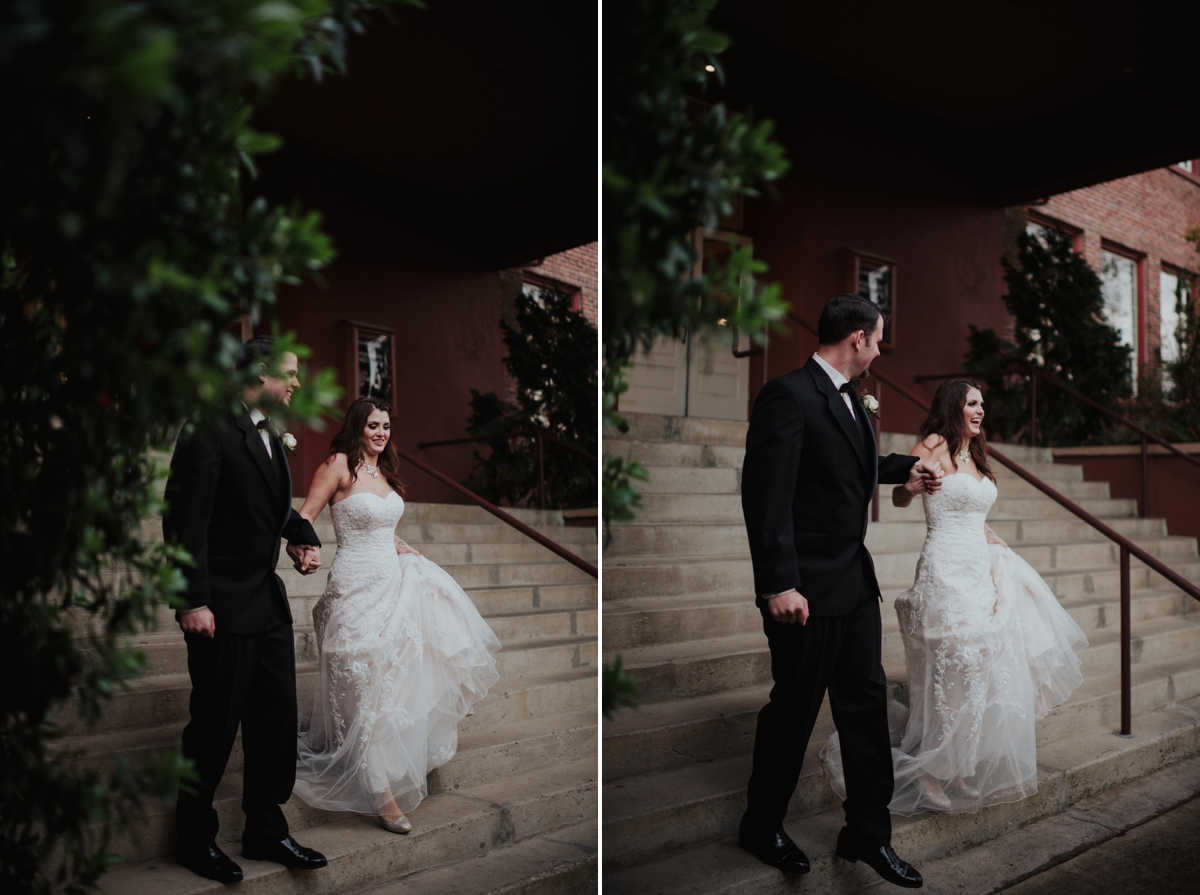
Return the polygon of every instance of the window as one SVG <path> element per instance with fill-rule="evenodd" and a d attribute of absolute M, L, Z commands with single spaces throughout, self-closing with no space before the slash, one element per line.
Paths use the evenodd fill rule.
<path fill-rule="evenodd" d="M 1180 338 L 1179 327 L 1184 323 L 1187 304 L 1191 298 L 1186 277 L 1174 271 L 1163 268 L 1160 273 L 1159 305 L 1160 311 L 1160 356 L 1163 366 L 1162 382 L 1164 391 L 1169 391 L 1173 384 L 1171 379 L 1165 368 L 1167 364 L 1179 360 L 1180 346 Z"/>
<path fill-rule="evenodd" d="M 571 300 L 570 309 L 576 312 L 582 312 L 582 291 L 580 287 L 568 284 L 526 271 L 522 271 L 522 293 L 541 304 L 540 294 L 542 290 L 548 290 L 569 296 Z"/>
<path fill-rule="evenodd" d="M 1195 173 L 1194 160 L 1185 160 L 1177 163 L 1177 167 L 1188 172 Z"/>
<path fill-rule="evenodd" d="M 883 349 L 895 348 L 896 343 L 896 286 L 897 266 L 895 262 L 881 256 L 869 255 L 847 248 L 847 292 L 859 294 L 873 303 L 879 308 L 884 324 L 883 336 L 879 346 Z"/>
<path fill-rule="evenodd" d="M 1138 263 L 1135 259 L 1104 249 L 1102 253 L 1101 281 L 1105 306 L 1104 313 L 1108 323 L 1118 330 L 1121 342 L 1131 348 L 1131 372 L 1136 395 L 1138 352 L 1137 326 L 1138 310 Z"/>

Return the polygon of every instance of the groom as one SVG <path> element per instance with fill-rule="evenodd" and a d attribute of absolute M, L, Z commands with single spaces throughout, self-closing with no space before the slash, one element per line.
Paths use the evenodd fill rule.
<path fill-rule="evenodd" d="M 291 475 L 283 443 L 269 424 L 267 413 L 289 403 L 298 384 L 296 355 L 284 352 L 274 368 L 274 341 L 269 337 L 258 337 L 245 343 L 240 369 L 258 366 L 258 385 L 245 390 L 239 413 L 225 415 L 211 428 L 179 439 L 171 464 L 163 526 L 165 539 L 186 547 L 196 564 L 186 572 L 189 609 L 176 613 L 186 641 L 191 682 L 190 720 L 183 733 L 182 754 L 193 761 L 199 778 L 191 793 L 180 790 L 177 805 L 177 862 L 204 877 L 228 884 L 242 880 L 242 869 L 215 845 L 219 819 L 212 803 L 240 726 L 244 755 L 242 808 L 246 816 L 242 855 L 249 859 L 273 861 L 298 870 L 325 867 L 325 857 L 293 841 L 280 805 L 289 799 L 295 780 L 297 709 L 292 619 L 285 590 L 275 571 L 282 536 L 289 540 L 288 553 L 303 574 L 316 570 L 320 543 L 311 525 L 292 509 Z"/>
<path fill-rule="evenodd" d="M 910 495 L 939 489 L 941 470 L 907 455 L 878 456 L 872 426 L 855 388 L 878 354 L 884 323 L 876 306 L 857 295 L 841 295 L 828 302 L 818 322 L 819 349 L 804 366 L 769 382 L 756 398 L 748 432 L 742 484 L 742 504 L 752 558 L 758 606 L 769 643 L 774 684 L 769 702 L 758 715 L 747 808 L 738 833 L 741 846 L 765 862 L 786 872 L 808 873 L 810 862 L 782 828 L 806 749 L 826 690 L 841 743 L 847 788 L 846 825 L 839 834 L 836 855 L 851 862 L 862 860 L 895 885 L 920 888 L 922 876 L 891 850 L 890 804 L 893 780 L 886 702 L 887 683 L 881 664 L 880 590 L 865 542 L 868 506 L 878 484 L 903 484 Z"/>

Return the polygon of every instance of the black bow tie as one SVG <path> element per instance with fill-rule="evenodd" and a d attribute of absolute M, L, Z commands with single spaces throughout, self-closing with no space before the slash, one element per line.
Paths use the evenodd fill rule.
<path fill-rule="evenodd" d="M 861 380 L 852 380 L 841 385 L 839 391 L 843 393 L 853 393 L 857 388 Z"/>
<path fill-rule="evenodd" d="M 267 429 L 270 423 L 269 419 L 264 418 L 256 423 L 256 428 L 260 430 Z"/>

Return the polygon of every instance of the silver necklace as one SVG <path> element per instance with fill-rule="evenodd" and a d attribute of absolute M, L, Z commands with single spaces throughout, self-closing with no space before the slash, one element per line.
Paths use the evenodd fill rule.
<path fill-rule="evenodd" d="M 957 454 L 957 460 L 961 463 L 969 462 L 971 458 L 970 447 L 969 442 Z"/>
<path fill-rule="evenodd" d="M 378 469 L 367 462 L 366 460 L 361 461 L 361 466 L 364 471 L 373 478 L 378 479 L 379 475 Z"/>

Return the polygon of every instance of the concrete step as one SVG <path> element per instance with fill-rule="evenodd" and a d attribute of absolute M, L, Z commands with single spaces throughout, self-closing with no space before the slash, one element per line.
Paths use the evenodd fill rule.
<path fill-rule="evenodd" d="M 748 553 L 749 549 L 744 523 L 739 522 L 735 524 L 698 524 L 686 522 L 651 524 L 612 525 L 612 540 L 604 556 L 609 559 L 625 556 L 665 556 L 743 553 Z M 923 524 L 921 538 L 925 534 Z"/>
<path fill-rule="evenodd" d="M 1132 739 L 1117 738 L 1108 728 L 1093 729 L 1039 748 L 1038 794 L 1015 803 L 989 807 L 971 815 L 894 817 L 893 846 L 909 860 L 923 860 L 993 838 L 1018 825 L 1060 811 L 1077 800 L 1092 796 L 1200 751 L 1200 697 L 1138 715 Z M 700 879 L 690 875 L 691 888 L 670 888 L 652 867 L 674 864 L 660 859 L 671 852 L 684 852 L 695 861 L 698 847 L 733 836 L 745 806 L 745 784 L 750 772 L 750 756 L 741 756 L 605 785 L 605 878 L 612 891 L 707 891 Z M 817 760 L 818 743 L 810 744 L 788 821 L 794 835 L 804 829 L 803 840 L 814 841 L 817 829 L 829 831 L 829 853 L 842 822 L 842 809 Z M 638 864 L 637 872 L 622 873 L 619 868 Z M 653 882 L 656 888 L 634 888 L 638 883 Z"/>
<path fill-rule="evenodd" d="M 429 793 L 450 792 L 478 785 L 516 773 L 522 773 L 556 762 L 595 757 L 597 748 L 596 714 L 594 708 L 581 708 L 543 717 L 527 718 L 486 726 L 469 723 L 475 716 L 464 720 L 460 728 L 457 752 L 453 760 L 428 774 Z M 179 746 L 184 723 L 157 727 L 69 737 L 55 744 L 60 753 L 74 754 L 73 766 L 95 770 L 105 779 L 114 759 L 119 757 L 133 764 L 144 763 L 157 750 Z M 227 772 L 240 772 L 245 764 L 240 733 L 238 733 Z"/>
<path fill-rule="evenodd" d="M 595 583 L 596 579 L 572 565 L 556 558 L 553 562 L 484 563 L 463 565 L 448 564 L 441 567 L 465 590 L 505 586 L 571 584 Z M 291 567 L 280 565 L 277 571 L 289 596 L 319 596 L 324 593 L 330 566 L 326 564 L 314 574 L 302 575 Z"/>
<path fill-rule="evenodd" d="M 587 895 L 598 891 L 598 819 L 592 819 L 535 836 L 504 848 L 490 851 L 481 856 L 446 866 L 418 872 L 368 890 L 369 895 L 540 895 Z"/>
<path fill-rule="evenodd" d="M 604 456 L 632 457 L 644 466 L 683 467 L 721 467 L 740 470 L 744 457 L 744 444 L 735 446 L 691 444 L 679 442 L 664 442 L 610 439 L 604 439 Z"/>
<path fill-rule="evenodd" d="M 589 664 L 566 664 L 562 670 L 540 674 L 530 673 L 514 677 L 502 676 L 485 699 L 476 705 L 474 714 L 460 723 L 460 730 L 489 723 L 498 724 L 523 718 L 538 717 L 594 706 L 596 698 L 596 664 L 593 658 Z M 64 735 L 95 734 L 181 723 L 187 719 L 191 685 L 186 673 L 130 681 L 127 688 L 117 692 L 97 723 L 88 730 L 78 716 L 73 702 L 57 703 L 49 719 L 62 726 Z M 316 678 L 315 665 L 298 665 L 296 674 L 298 703 L 302 710 L 312 702 Z M 576 645 L 569 643 L 551 648 L 562 650 L 556 658 L 573 658 Z M 583 643 L 578 643 L 581 659 L 585 652 Z"/>
<path fill-rule="evenodd" d="M 754 686 L 692 698 L 642 705 L 637 713 L 623 713 L 605 724 L 603 745 L 606 782 L 654 774 L 751 753 L 757 712 L 768 700 L 770 680 Z M 1063 704 L 1055 707 L 1037 726 L 1038 747 L 1100 727 L 1118 729 L 1120 721 L 1120 670 L 1104 669 L 1105 673 L 1093 673 Z M 1200 696 L 1200 671 L 1186 654 L 1167 661 L 1134 665 L 1131 687 L 1131 705 L 1134 716 L 1157 710 L 1174 702 Z M 888 674 L 893 697 L 907 705 L 908 701 L 904 667 L 893 667 Z M 820 718 L 828 720 L 828 701 L 822 707 Z"/>
<path fill-rule="evenodd" d="M 765 684 L 770 681 L 770 657 L 765 636 L 760 631 L 734 634 L 673 643 L 659 643 L 622 650 L 623 662 L 637 686 L 639 702 L 648 703 L 701 696 Z M 1133 631 L 1133 664 L 1165 662 L 1181 656 L 1194 655 L 1200 648 L 1200 615 L 1159 617 L 1140 621 Z M 1103 674 L 1119 669 L 1119 628 L 1110 628 L 1090 634 L 1088 647 L 1080 654 L 1084 675 Z M 884 629 L 882 656 L 884 667 L 889 670 L 889 679 L 904 680 L 904 646 L 893 620 Z M 611 662 L 613 653 L 608 652 L 604 661 Z"/>
<path fill-rule="evenodd" d="M 472 588 L 466 591 L 479 612 L 486 617 L 543 609 L 552 610 L 590 610 L 596 606 L 598 587 L 594 581 L 589 584 L 545 585 Z M 322 594 L 318 593 L 305 596 L 289 595 L 289 603 L 294 621 L 298 626 L 311 623 L 312 613 Z M 74 636 L 86 636 L 93 627 L 103 623 L 103 617 L 93 617 L 76 609 L 68 613 L 69 623 Z M 162 605 L 154 612 L 158 624 L 148 633 L 178 631 L 173 609 Z"/>
<path fill-rule="evenodd" d="M 605 562 L 603 598 L 607 601 L 645 595 L 666 596 L 691 593 L 737 593 L 747 595 L 753 595 L 753 575 L 749 555 L 717 555 L 686 556 L 682 557 L 618 557 Z"/>
<path fill-rule="evenodd" d="M 622 413 L 629 431 L 622 433 L 610 428 L 604 428 L 602 438 L 608 441 L 680 442 L 690 444 L 744 447 L 749 422 L 711 419 L 699 417 L 684 417 L 630 412 Z"/>
<path fill-rule="evenodd" d="M 1193 757 L 1200 744 L 1200 706 L 1184 704 L 1148 715 L 1143 732 L 1130 740 L 1118 740 L 1106 731 L 1097 731 L 1059 749 L 1045 750 L 1040 757 L 1039 793 L 1019 802 L 991 807 L 972 814 L 946 815 L 924 814 L 909 818 L 893 817 L 895 851 L 924 871 L 929 863 L 945 856 L 961 854 L 960 863 L 970 869 L 983 861 L 991 872 L 979 875 L 979 887 L 962 887 L 960 876 L 930 891 L 997 892 L 1016 863 L 1037 860 L 1038 851 L 1054 843 L 1045 833 L 1033 838 L 1023 833 L 1073 807 L 1087 818 L 1092 832 L 1110 836 L 1113 824 L 1132 823 L 1149 808 L 1146 790 L 1154 787 L 1160 800 L 1187 798 L 1185 791 L 1200 790 L 1200 771 Z M 794 892 L 796 880 L 770 868 L 737 847 L 734 837 L 737 823 L 724 834 L 681 848 L 674 840 L 658 853 L 642 848 L 642 860 L 631 858 L 611 840 L 606 801 L 605 850 L 605 889 L 615 895 L 671 895 L 677 893 Z M 832 857 L 836 838 L 844 820 L 840 806 L 803 816 L 790 815 L 787 827 L 812 860 L 812 872 L 804 878 L 804 892 L 851 893 L 881 885 L 873 871 L 861 864 L 852 865 Z M 1118 789 L 1140 780 L 1154 772 L 1154 781 L 1140 788 L 1127 807 L 1113 814 Z M 1002 838 L 1007 834 L 1020 837 L 1021 847 L 1007 847 Z M 649 847 L 664 843 L 659 835 Z"/>
<path fill-rule="evenodd" d="M 762 631 L 762 618 L 751 597 L 743 594 L 686 594 L 673 596 L 645 597 L 606 601 L 604 613 L 604 641 L 607 651 L 617 651 L 652 645 L 703 639 L 718 631 L 728 634 L 749 634 Z M 1200 605 L 1173 587 L 1134 590 L 1131 595 L 1131 619 L 1135 625 L 1147 620 L 1200 612 Z M 1063 605 L 1090 638 L 1093 632 L 1119 626 L 1119 594 L 1106 598 L 1084 596 L 1062 601 Z M 882 607 L 883 624 L 886 644 L 888 634 L 898 631 L 894 608 L 895 594 L 891 594 Z"/>
<path fill-rule="evenodd" d="M 1074 891 L 1120 893 L 1139 890 L 1158 893 L 1190 892 L 1195 882 L 1194 866 L 1175 861 L 1179 844 L 1173 837 L 1190 812 L 1192 830 L 1196 819 L 1196 796 L 1200 794 L 1200 759 L 1190 757 L 1099 795 L 1079 801 L 1066 811 L 1004 834 L 992 842 L 920 864 L 926 888 L 935 892 L 990 892 L 1012 889 L 1014 895 Z M 783 892 L 783 886 L 767 886 L 762 891 Z"/>
<path fill-rule="evenodd" d="M 734 469 L 717 467 L 712 468 L 661 466 L 647 466 L 648 481 L 641 483 L 639 487 L 643 494 L 656 493 L 685 494 L 740 494 L 740 472 Z"/>
<path fill-rule="evenodd" d="M 596 815 L 596 759 L 592 757 L 554 764 L 473 787 L 429 796 L 410 816 L 414 830 L 404 837 L 384 831 L 370 818 L 312 810 L 294 795 L 283 809 L 296 840 L 325 854 L 329 866 L 304 875 L 304 892 L 335 895 L 413 873 L 464 860 L 561 828 L 587 821 Z M 278 864 L 244 860 L 238 843 L 244 821 L 240 808 L 241 777 L 227 774 L 218 790 L 215 803 L 221 826 L 217 841 L 243 868 L 245 878 L 238 888 L 242 892 L 293 892 L 298 878 Z M 120 893 L 222 891 L 221 887 L 193 875 L 167 860 L 122 868 L 105 877 L 104 888 L 108 895 Z M 114 837 L 113 849 L 131 864 L 169 856 L 174 848 L 173 806 L 155 806 L 134 842 L 133 837 Z"/>
<path fill-rule="evenodd" d="M 749 549 L 743 524 L 676 522 L 651 523 L 636 522 L 612 527 L 613 539 L 604 555 L 610 559 L 622 556 L 667 556 L 744 553 Z M 1109 543 L 1106 537 L 1085 522 L 992 520 L 992 528 L 1013 548 L 1025 544 L 1086 543 L 1098 542 Z M 873 552 L 904 550 L 919 551 L 926 537 L 926 525 L 923 518 L 904 521 L 882 521 L 869 524 L 866 540 L 867 548 Z M 1134 540 L 1159 538 L 1167 535 L 1165 519 L 1116 518 L 1106 521 L 1120 533 Z"/>
<path fill-rule="evenodd" d="M 497 666 L 502 675 L 550 673 L 563 668 L 595 663 L 595 611 L 576 610 L 568 612 L 535 612 L 518 616 L 497 616 L 494 628 L 504 647 L 496 657 Z M 187 674 L 187 649 L 182 633 L 177 630 L 141 635 L 130 644 L 145 653 L 148 661 L 143 670 L 143 679 L 161 675 Z M 317 662 L 318 654 L 313 627 L 298 624 L 294 629 L 296 662 L 300 665 Z M 577 631 L 582 624 L 584 633 Z"/>

